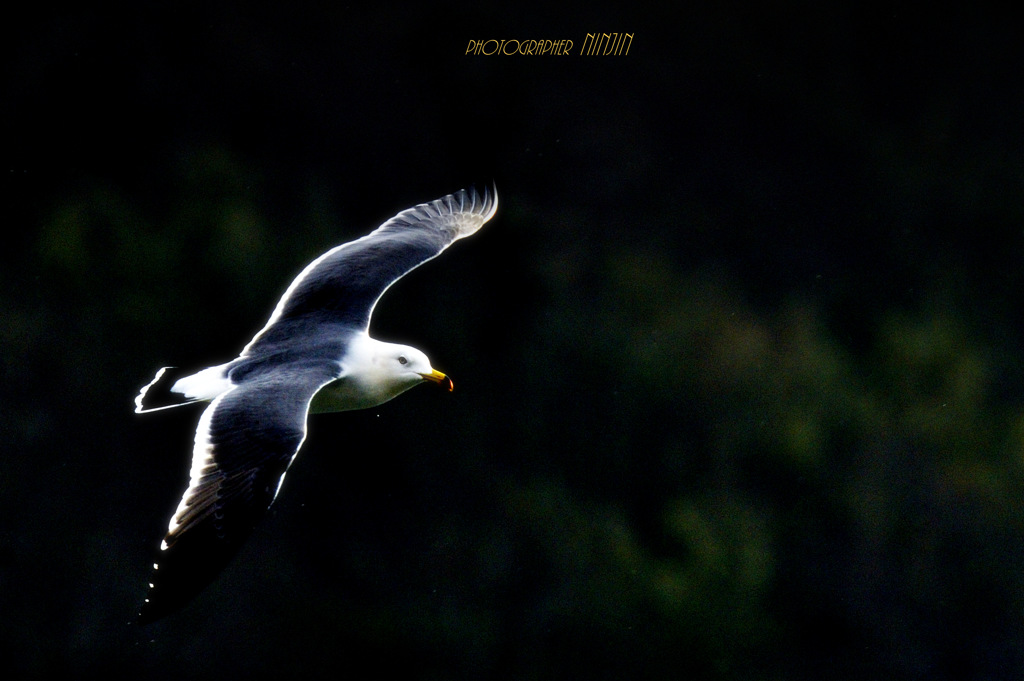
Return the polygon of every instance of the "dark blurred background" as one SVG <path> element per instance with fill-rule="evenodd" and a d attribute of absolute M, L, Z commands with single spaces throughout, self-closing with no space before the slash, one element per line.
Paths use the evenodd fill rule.
<path fill-rule="evenodd" d="M 1018 24 L 985 9 L 949 8 L 923 16 L 894 5 L 795 2 L 667 6 L 568 4 L 375 3 L 372 10 L 325 2 L 256 9 L 246 2 L 26 9 L 2 28 L 3 246 L 0 250 L 0 661 L 6 678 L 354 678 L 399 673 L 413 679 L 1019 679 L 1024 671 L 1024 373 L 1021 369 L 1024 230 L 1024 97 Z M 161 365 L 201 366 L 231 358 L 263 324 L 287 283 L 310 259 L 416 203 L 494 180 L 502 200 L 488 227 L 395 285 L 376 310 L 375 336 L 419 345 L 457 384 L 451 396 L 422 388 L 371 411 L 313 417 L 307 442 L 269 515 L 224 575 L 184 611 L 141 631 L 129 624 L 143 596 L 153 555 L 186 482 L 197 409 L 135 416 L 131 399 Z M 469 39 L 573 39 L 569 56 L 464 56 Z M 628 56 L 580 57 L 586 32 L 633 32 Z"/>

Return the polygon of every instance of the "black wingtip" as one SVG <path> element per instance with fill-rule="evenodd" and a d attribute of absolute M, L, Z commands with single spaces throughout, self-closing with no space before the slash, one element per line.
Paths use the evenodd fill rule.
<path fill-rule="evenodd" d="M 218 577 L 235 556 L 251 532 L 252 523 L 244 527 L 236 527 L 235 531 L 222 535 L 212 523 L 204 523 L 179 536 L 175 542 L 161 550 L 152 567 L 149 588 L 136 619 L 139 626 L 145 626 L 175 613 L 187 606 Z"/>
<path fill-rule="evenodd" d="M 169 612 L 162 613 L 155 610 L 149 606 L 150 601 L 146 599 L 139 610 L 134 623 L 138 626 L 143 627 L 147 626 L 171 613 Z"/>

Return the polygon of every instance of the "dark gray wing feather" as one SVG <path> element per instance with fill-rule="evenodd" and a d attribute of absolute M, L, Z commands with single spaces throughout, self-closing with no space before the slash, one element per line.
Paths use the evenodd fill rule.
<path fill-rule="evenodd" d="M 250 375 L 247 381 L 216 398 L 202 415 L 197 429 L 190 483 L 175 513 L 153 569 L 151 587 L 138 617 L 141 623 L 151 622 L 181 607 L 212 581 L 239 549 L 273 501 L 288 468 L 305 437 L 308 407 L 314 393 L 337 376 L 337 363 L 307 359 Z"/>

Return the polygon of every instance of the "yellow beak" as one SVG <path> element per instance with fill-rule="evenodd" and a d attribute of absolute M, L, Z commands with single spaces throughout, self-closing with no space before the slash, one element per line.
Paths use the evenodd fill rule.
<path fill-rule="evenodd" d="M 450 392 L 454 390 L 454 385 L 451 379 L 443 373 L 433 369 L 430 374 L 421 374 L 424 380 L 430 381 L 439 385 L 445 388 Z"/>

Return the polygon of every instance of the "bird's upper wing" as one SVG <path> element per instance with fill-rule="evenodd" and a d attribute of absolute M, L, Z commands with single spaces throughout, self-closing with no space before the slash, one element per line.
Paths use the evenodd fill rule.
<path fill-rule="evenodd" d="M 288 287 L 266 325 L 243 350 L 242 356 L 272 353 L 296 334 L 326 325 L 366 331 L 375 302 L 392 283 L 417 266 L 435 257 L 456 240 L 474 233 L 493 216 L 497 208 L 497 192 L 485 190 L 482 195 L 471 188 L 403 211 L 364 237 L 331 249 L 309 264 Z"/>
<path fill-rule="evenodd" d="M 173 516 L 152 573 L 151 587 L 140 613 L 140 623 L 151 622 L 181 607 L 212 580 L 234 555 L 275 498 L 289 465 L 305 439 L 307 411 L 312 397 L 321 387 L 337 377 L 338 364 L 320 359 L 296 361 L 246 375 L 246 380 L 214 399 L 198 421 L 189 484 Z"/>

